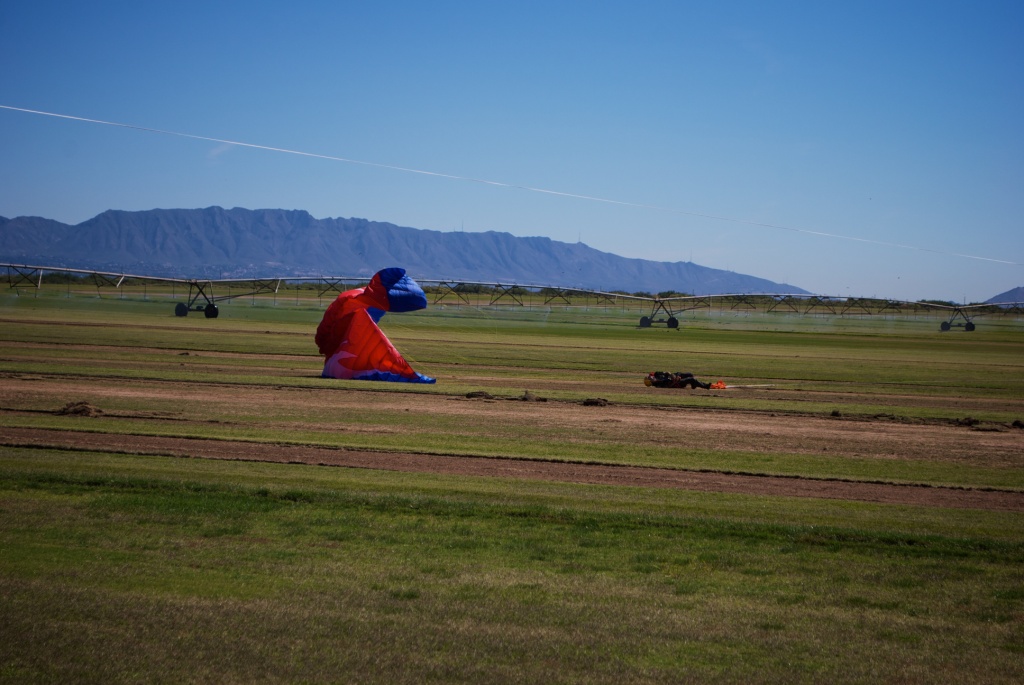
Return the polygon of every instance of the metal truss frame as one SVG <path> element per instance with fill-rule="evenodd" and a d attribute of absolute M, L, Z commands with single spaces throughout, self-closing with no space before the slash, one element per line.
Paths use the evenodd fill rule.
<path fill-rule="evenodd" d="M 601 306 L 634 303 L 650 303 L 650 313 L 639 320 L 640 329 L 661 323 L 672 329 L 679 327 L 678 313 L 700 309 L 711 309 L 716 303 L 731 310 L 762 310 L 768 313 L 805 315 L 821 309 L 838 316 L 859 315 L 903 314 L 906 310 L 949 311 L 949 318 L 939 325 L 942 332 L 958 326 L 969 332 L 975 330 L 974 318 L 993 313 L 1019 316 L 1024 314 L 1024 302 L 1010 302 L 987 305 L 957 305 L 858 297 L 836 297 L 813 294 L 793 294 L 743 293 L 670 297 L 663 298 L 607 292 L 574 287 L 475 282 L 456 279 L 433 280 L 417 278 L 418 282 L 431 290 L 433 304 L 441 304 L 451 297 L 457 299 L 457 305 L 473 306 L 468 288 L 472 287 L 489 296 L 488 306 L 503 305 L 529 307 L 526 294 L 541 295 L 545 306 L 557 303 L 576 307 L 581 297 L 588 304 L 591 297 Z M 277 294 L 284 283 L 315 282 L 320 298 L 329 292 L 342 292 L 369 283 L 369 277 L 324 276 L 218 279 L 190 279 L 150 276 L 61 267 L 0 263 L 5 272 L 8 286 L 20 295 L 23 289 L 41 290 L 45 273 L 53 272 L 78 275 L 91 281 L 98 290 L 108 287 L 120 291 L 127 280 L 148 283 L 164 283 L 188 285 L 187 301 L 177 303 L 174 313 L 183 317 L 191 311 L 202 311 L 208 319 L 218 316 L 217 302 L 247 296 Z M 229 294 L 214 296 L 214 287 L 227 289 Z M 233 285 L 242 286 L 244 293 L 230 292 Z"/>

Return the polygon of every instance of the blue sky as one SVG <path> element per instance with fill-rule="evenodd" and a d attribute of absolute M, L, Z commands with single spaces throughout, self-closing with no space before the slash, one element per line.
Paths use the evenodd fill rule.
<path fill-rule="evenodd" d="M 108 209 L 227 207 L 305 209 L 316 217 L 360 217 L 424 229 L 504 232 L 586 244 L 621 256 L 695 263 L 787 282 L 821 294 L 979 301 L 1024 283 L 1024 2 L 965 2 L 469 2 L 65 2 L 6 0 L 0 7 L 0 105 L 369 162 L 371 166 L 0 109 L 0 216 L 36 215 L 76 224 Z M 410 173 L 387 167 L 402 167 L 458 177 Z"/>

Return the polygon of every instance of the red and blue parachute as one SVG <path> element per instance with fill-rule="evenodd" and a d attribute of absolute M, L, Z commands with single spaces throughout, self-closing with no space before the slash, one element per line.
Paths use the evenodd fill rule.
<path fill-rule="evenodd" d="M 435 383 L 436 379 L 421 374 L 412 369 L 376 324 L 386 312 L 407 312 L 426 308 L 427 301 L 424 291 L 402 268 L 393 267 L 379 271 L 365 288 L 358 288 L 341 293 L 327 309 L 317 330 L 315 341 L 325 361 L 322 377 L 329 378 L 421 383 Z"/>

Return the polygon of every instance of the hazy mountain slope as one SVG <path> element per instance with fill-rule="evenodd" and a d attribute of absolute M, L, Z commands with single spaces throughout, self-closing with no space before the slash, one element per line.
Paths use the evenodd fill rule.
<path fill-rule="evenodd" d="M 1024 302 L 1024 286 L 1020 286 L 995 296 L 984 302 L 988 304 L 1014 302 Z"/>
<path fill-rule="evenodd" d="M 423 230 L 356 218 L 315 219 L 305 211 L 207 208 L 158 210 L 135 212 L 110 210 L 74 227 L 38 217 L 0 218 L 0 261 L 104 270 L 151 275 L 201 277 L 369 275 L 386 266 L 404 266 L 415 278 L 446 279 L 583 287 L 592 289 L 658 292 L 669 290 L 698 294 L 771 292 L 802 293 L 801 288 L 685 262 L 661 262 L 625 258 L 580 244 L 568 244 L 541 237 L 522 238 L 499 232 L 470 233 Z"/>

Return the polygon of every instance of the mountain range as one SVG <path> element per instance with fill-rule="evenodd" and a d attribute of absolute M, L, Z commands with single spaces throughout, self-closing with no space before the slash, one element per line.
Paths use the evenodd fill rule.
<path fill-rule="evenodd" d="M 1005 303 L 1024 302 L 1024 286 L 1020 286 L 1007 291 L 991 298 L 984 303 L 988 304 Z"/>
<path fill-rule="evenodd" d="M 71 225 L 39 217 L 0 218 L 0 261 L 6 262 L 168 277 L 217 278 L 332 276 L 369 276 L 385 266 L 400 266 L 419 279 L 511 283 L 653 293 L 671 291 L 700 295 L 734 293 L 807 293 L 804 289 L 756 277 L 685 262 L 665 262 L 627 258 L 597 250 L 582 243 L 569 244 L 542 237 L 520 237 L 493 231 L 474 233 L 425 230 L 357 218 L 317 219 L 302 210 L 224 208 L 214 207 L 202 209 L 109 210 L 81 224 Z"/>

